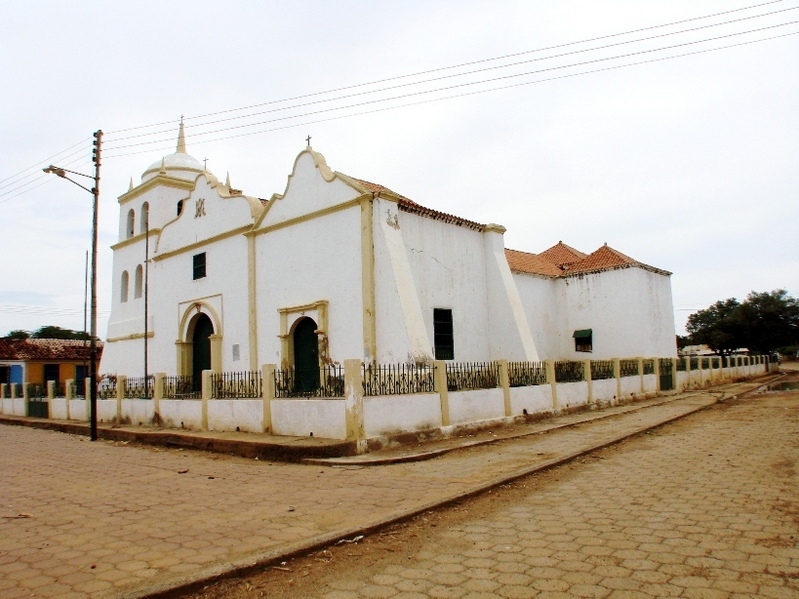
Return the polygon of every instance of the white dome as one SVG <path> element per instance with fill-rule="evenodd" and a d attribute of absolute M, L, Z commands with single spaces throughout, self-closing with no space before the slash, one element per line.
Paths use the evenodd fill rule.
<path fill-rule="evenodd" d="M 167 156 L 162 159 L 155 162 L 148 167 L 142 175 L 142 182 L 152 179 L 163 169 L 168 175 L 176 178 L 194 181 L 198 174 L 206 172 L 206 170 L 200 162 L 186 152 L 184 129 L 183 123 L 181 118 L 176 152 Z"/>
<path fill-rule="evenodd" d="M 191 155 L 181 152 L 176 152 L 165 157 L 161 160 L 156 161 L 148 167 L 142 175 L 142 181 L 148 180 L 156 176 L 161 171 L 162 165 L 168 175 L 181 179 L 194 180 L 199 173 L 205 172 L 203 165 Z"/>

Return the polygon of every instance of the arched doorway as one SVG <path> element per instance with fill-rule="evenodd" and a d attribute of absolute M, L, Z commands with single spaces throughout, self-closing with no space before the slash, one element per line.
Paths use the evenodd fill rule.
<path fill-rule="evenodd" d="M 195 390 L 201 388 L 201 384 L 202 370 L 211 370 L 211 345 L 210 338 L 214 331 L 213 325 L 209 317 L 205 314 L 199 314 L 194 323 L 192 337 L 192 379 Z"/>
<path fill-rule="evenodd" d="M 301 392 L 312 392 L 319 388 L 320 381 L 318 340 L 317 335 L 317 323 L 309 317 L 304 317 L 296 324 L 293 334 L 295 381 L 295 390 Z"/>

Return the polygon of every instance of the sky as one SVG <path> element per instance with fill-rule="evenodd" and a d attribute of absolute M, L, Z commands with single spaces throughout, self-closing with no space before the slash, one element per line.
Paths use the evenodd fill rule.
<path fill-rule="evenodd" d="M 677 333 L 682 334 L 687 315 L 722 299 L 782 288 L 799 295 L 799 0 L 651 0 L 337 1 L 139 1 L 125 5 L 93 0 L 3 0 L 0 11 L 0 241 L 0 334 L 50 325 L 83 330 L 87 255 L 91 245 L 92 194 L 40 170 L 51 163 L 93 176 L 91 133 L 104 130 L 99 203 L 98 335 L 105 337 L 111 300 L 111 245 L 118 241 L 119 198 L 153 162 L 174 151 L 180 117 L 185 117 L 188 152 L 245 194 L 265 198 L 283 191 L 294 160 L 308 138 L 334 170 L 385 186 L 425 206 L 472 220 L 506 226 L 505 247 L 537 253 L 561 241 L 589 254 L 604 243 L 644 263 L 670 271 Z M 89 188 L 93 180 L 74 177 Z"/>

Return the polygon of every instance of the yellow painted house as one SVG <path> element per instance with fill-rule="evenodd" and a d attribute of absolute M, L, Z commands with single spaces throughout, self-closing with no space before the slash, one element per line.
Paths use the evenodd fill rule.
<path fill-rule="evenodd" d="M 80 340 L 48 339 L 0 339 L 0 383 L 27 383 L 43 385 L 52 380 L 61 388 L 67 380 L 74 379 L 80 387 L 89 371 L 90 349 L 88 341 Z M 102 353 L 102 346 L 98 345 L 98 354 Z"/>

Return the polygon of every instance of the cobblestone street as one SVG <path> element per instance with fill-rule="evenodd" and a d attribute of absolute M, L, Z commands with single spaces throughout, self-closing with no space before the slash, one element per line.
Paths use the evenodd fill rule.
<path fill-rule="evenodd" d="M 322 565 L 306 559 L 239 584 L 223 583 L 195 597 L 316 597 L 328 599 L 394 598 L 398 599 L 447 598 L 610 597 L 681 597 L 726 598 L 799 596 L 799 494 L 795 469 L 799 446 L 799 398 L 795 392 L 724 404 L 543 474 L 521 480 L 510 488 L 466 502 L 435 520 L 431 514 L 406 532 L 406 545 L 392 535 L 365 545 L 350 557 L 316 554 L 334 563 Z"/>
<path fill-rule="evenodd" d="M 14 426 L 0 426 L 3 461 L 0 498 L 0 597 L 133 597 L 252 564 L 341 537 L 496 484 L 500 481 L 713 404 L 719 395 L 695 394 L 671 401 L 575 426 L 459 451 L 432 460 L 376 467 L 307 465 L 264 462 L 198 452 L 133 446 Z M 799 554 L 794 547 L 799 509 L 793 467 L 799 441 L 796 393 L 721 405 L 602 454 L 557 470 L 571 474 L 524 497 L 515 505 L 452 528 L 438 527 L 440 537 L 370 573 L 341 571 L 342 579 L 298 593 L 332 597 L 422 596 L 527 596 L 538 591 L 607 596 L 612 592 L 647 591 L 660 595 L 692 591 L 795 596 Z"/>

